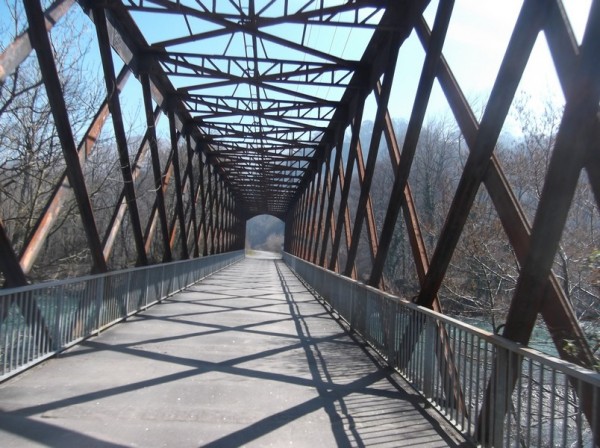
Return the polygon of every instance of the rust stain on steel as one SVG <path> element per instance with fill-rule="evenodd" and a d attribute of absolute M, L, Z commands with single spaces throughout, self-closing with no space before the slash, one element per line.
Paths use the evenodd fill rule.
<path fill-rule="evenodd" d="M 53 192 L 41 215 L 33 229 L 21 252 L 20 259 L 20 263 L 23 270 L 26 274 L 31 270 L 48 235 L 50 230 L 58 217 L 63 206 L 66 200 L 72 191 L 68 178 L 66 169 L 58 181 L 58 185 Z M 109 114 L 107 99 L 105 99 L 77 148 L 80 165 L 84 165 L 94 147 Z M 121 71 L 117 79 L 117 89 L 122 90 L 128 80 L 131 73 L 126 65 Z"/>
<path fill-rule="evenodd" d="M 32 49 L 28 29 L 26 31 L 17 36 L 14 41 L 10 44 L 0 56 L 0 86 L 3 85 L 7 77 L 14 73 L 16 69 L 27 57 L 31 53 Z M 45 27 L 46 31 L 50 31 L 55 24 L 66 14 L 75 2 L 74 0 L 59 0 L 52 3 L 44 13 L 45 21 Z"/>

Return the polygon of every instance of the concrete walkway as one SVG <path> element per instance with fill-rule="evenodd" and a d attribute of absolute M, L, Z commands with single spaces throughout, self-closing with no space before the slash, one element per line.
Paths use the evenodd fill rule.
<path fill-rule="evenodd" d="M 127 321 L 0 386 L 0 444 L 1 448 L 41 446 L 64 447 L 185 447 L 284 446 L 317 447 L 349 446 L 432 447 L 459 446 L 463 441 L 441 419 L 437 419 L 392 371 L 379 365 L 377 358 L 338 323 L 280 260 L 246 259 Z"/>

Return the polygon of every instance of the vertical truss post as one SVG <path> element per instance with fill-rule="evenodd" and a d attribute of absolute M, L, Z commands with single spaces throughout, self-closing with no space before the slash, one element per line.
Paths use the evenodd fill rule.
<path fill-rule="evenodd" d="M 313 200 L 314 191 L 315 185 L 313 181 L 306 192 L 306 199 L 304 213 L 304 225 L 302 237 L 302 245 L 300 257 L 305 259 L 310 242 L 311 226 L 311 215 Z"/>
<path fill-rule="evenodd" d="M 196 258 L 199 256 L 198 228 L 196 210 L 197 193 L 194 187 L 193 164 L 194 151 L 192 150 L 191 139 L 190 133 L 186 134 L 187 156 L 188 161 L 186 169 L 190 187 L 190 199 L 192 222 L 192 229 L 194 241 L 193 250 L 193 257 Z"/>
<path fill-rule="evenodd" d="M 318 217 L 319 203 L 322 179 L 322 168 L 320 163 L 317 163 L 317 170 L 318 168 L 317 177 L 313 181 L 316 185 L 312 201 L 312 216 L 310 228 L 310 237 L 309 237 L 306 249 L 306 260 L 311 262 L 312 256 L 312 249 L 314 246 L 314 242 L 318 240 L 317 225 Z"/>
<path fill-rule="evenodd" d="M 370 193 L 368 193 L 364 210 L 366 221 L 367 231 L 371 260 L 373 263 L 377 250 L 378 244 L 378 240 L 373 207 Z M 362 149 L 359 141 L 359 144 L 357 154 L 357 162 L 358 180 L 363 192 L 362 187 L 365 181 L 366 172 L 363 157 Z M 377 285 L 383 289 L 383 280 Z M 357 211 L 362 209 L 357 207 Z M 354 266 L 355 262 L 351 264 Z"/>
<path fill-rule="evenodd" d="M 142 87 L 144 105 L 150 150 L 156 198 L 156 203 L 162 238 L 164 251 L 163 261 L 172 261 L 172 256 L 169 241 L 169 234 L 166 214 L 164 194 L 164 185 L 160 165 L 160 161 L 156 133 L 155 122 L 152 112 L 152 101 L 149 75 L 146 73 L 140 73 L 140 79 Z"/>
<path fill-rule="evenodd" d="M 222 245 L 223 243 L 223 214 L 224 210 L 223 193 L 223 188 L 222 179 L 218 175 L 216 169 L 214 173 L 215 177 L 215 185 L 218 191 L 217 200 L 217 215 L 216 213 L 217 221 L 216 225 L 217 235 L 217 253 L 222 253 L 223 249 Z"/>
<path fill-rule="evenodd" d="M 227 253 L 230 249 L 231 241 L 231 197 L 228 190 L 225 188 L 225 211 L 224 238 L 223 251 Z"/>
<path fill-rule="evenodd" d="M 288 251 L 294 255 L 296 255 L 295 245 L 296 243 L 296 228 L 298 221 L 297 222 L 298 201 L 296 203 L 291 211 L 288 215 L 286 222 L 286 235 L 288 247 Z"/>
<path fill-rule="evenodd" d="M 223 198 L 223 221 L 222 229 L 223 227 L 222 247 L 222 251 L 225 252 L 227 251 L 227 245 L 229 234 L 229 201 L 228 192 L 224 180 L 222 180 Z"/>
<path fill-rule="evenodd" d="M 214 241 L 213 245 L 215 254 L 220 254 L 220 219 L 221 205 L 219 197 L 220 193 L 220 185 L 216 168 L 212 172 L 213 180 L 213 193 L 214 199 L 213 201 L 214 219 L 213 223 L 214 227 Z"/>
<path fill-rule="evenodd" d="M 351 180 L 352 178 L 360 134 L 360 130 L 362 122 L 362 117 L 367 94 L 366 90 L 362 90 L 357 94 L 359 95 L 357 108 L 352 121 L 352 133 L 348 158 L 346 165 L 346 169 L 343 178 L 343 186 L 341 186 L 341 197 L 339 206 L 337 212 L 337 220 L 334 240 L 332 246 L 332 252 L 328 267 L 332 271 L 338 255 L 341 239 L 341 233 L 347 209 L 348 198 L 350 190 Z M 347 228 L 347 233 L 351 230 Z"/>
<path fill-rule="evenodd" d="M 330 165 L 331 151 L 327 151 L 324 162 L 325 166 L 325 172 L 323 176 L 321 190 L 321 196 L 319 202 L 319 209 L 317 221 L 316 236 L 314 240 L 314 244 L 310 256 L 310 260 L 313 264 L 317 264 L 318 248 L 324 237 L 324 233 L 322 232 L 324 213 L 324 205 L 327 197 L 327 193 L 330 186 Z M 322 172 L 322 166 L 319 171 Z"/>
<path fill-rule="evenodd" d="M 35 1 L 24 2 L 24 7 L 29 23 L 29 35 L 32 46 L 36 51 L 41 72 L 58 135 L 67 167 L 67 174 L 70 184 L 73 188 L 93 261 L 93 272 L 107 272 L 106 261 L 103 256 L 103 251 L 85 181 L 79 162 L 71 128 L 68 114 L 63 96 L 60 82 L 53 57 L 53 53 L 45 27 L 45 20 L 39 2 Z"/>
<path fill-rule="evenodd" d="M 181 258 L 185 259 L 189 258 L 189 254 L 187 246 L 187 242 L 185 220 L 185 214 L 183 208 L 182 184 L 178 151 L 178 144 L 179 136 L 176 129 L 175 121 L 174 106 L 170 105 L 168 112 L 170 134 L 171 146 L 173 157 L 173 166 L 175 182 L 176 208 L 176 212 L 178 219 L 180 231 L 180 236 L 182 248 L 181 251 Z"/>
<path fill-rule="evenodd" d="M 146 252 L 149 254 L 156 229 L 158 208 L 158 200 L 155 199 L 146 228 L 144 237 L 145 241 Z M 171 149 L 162 176 L 162 190 L 163 198 L 167 191 L 173 170 L 172 160 L 173 152 Z M 171 261 L 172 257 L 171 243 L 171 239 L 168 232 L 168 238 L 167 243 L 164 248 L 163 258 L 163 262 Z"/>
<path fill-rule="evenodd" d="M 237 235 L 237 249 L 245 249 L 246 227 L 246 216 L 242 213 L 241 208 L 236 201 L 236 211 L 237 225 L 236 229 Z"/>
<path fill-rule="evenodd" d="M 302 227 L 302 210 L 304 198 L 304 194 L 296 206 L 295 218 L 294 219 L 295 224 L 294 229 L 294 254 L 298 257 L 300 254 L 299 250 L 300 246 Z"/>
<path fill-rule="evenodd" d="M 368 152 L 366 168 L 364 174 L 353 227 L 351 241 L 343 274 L 347 276 L 351 275 L 352 270 L 354 266 L 363 225 L 368 201 L 370 202 L 370 189 L 377 159 L 379 146 L 389 99 L 391 92 L 399 49 L 402 41 L 400 33 L 396 32 L 390 40 L 385 52 L 389 53 L 385 70 L 382 89 L 376 114 Z M 361 152 L 360 156 L 362 160 L 362 150 L 360 146 L 360 140 L 358 140 L 355 149 L 356 152 Z"/>
<path fill-rule="evenodd" d="M 214 204 L 213 181 L 213 176 L 211 170 L 211 165 L 207 163 L 208 201 L 208 206 L 209 238 L 210 242 L 209 249 L 209 254 L 211 255 L 215 254 L 215 238 L 214 217 Z"/>
<path fill-rule="evenodd" d="M 304 258 L 307 241 L 309 230 L 310 201 L 310 198 L 314 185 L 315 184 L 311 183 L 304 192 L 303 195 L 302 208 L 301 223 L 299 243 L 299 252 L 298 256 L 301 258 Z"/>
<path fill-rule="evenodd" d="M 137 265 L 148 265 L 137 203 L 131 166 L 129 158 L 127 139 L 124 127 L 113 63 L 104 8 L 96 7 L 92 10 L 97 33 L 99 48 L 107 91 L 108 105 L 112 118 L 124 187 L 137 254 Z"/>
<path fill-rule="evenodd" d="M 304 235 L 304 214 L 306 202 L 307 189 L 303 193 L 299 202 L 297 213 L 297 224 L 295 234 L 295 252 L 296 256 L 300 257 L 302 253 L 302 243 Z"/>
<path fill-rule="evenodd" d="M 311 183 L 306 196 L 305 222 L 303 236 L 303 245 L 301 255 L 301 259 L 308 259 L 309 249 L 311 245 L 312 241 L 313 232 L 312 231 L 313 226 L 314 208 L 316 204 L 315 197 L 315 179 Z"/>
<path fill-rule="evenodd" d="M 203 242 L 202 247 L 202 256 L 208 256 L 208 231 L 206 215 L 207 200 L 206 196 L 205 187 L 205 175 L 204 177 L 205 164 L 202 157 L 202 153 L 198 153 L 199 179 L 200 196 L 201 204 L 201 210 L 200 227 L 201 229 Z"/>
<path fill-rule="evenodd" d="M 285 225 L 285 234 L 284 239 L 285 241 L 286 251 L 295 255 L 294 248 L 295 237 L 294 237 L 296 222 L 295 218 L 296 216 L 297 205 L 294 206 L 288 214 L 286 218 Z"/>
<path fill-rule="evenodd" d="M 332 178 L 327 180 L 329 185 L 330 185 L 327 210 L 325 219 L 323 237 L 323 238 L 318 266 L 325 267 L 325 263 L 329 234 L 332 229 L 333 230 L 332 241 L 336 230 L 332 228 L 333 218 L 333 211 L 338 181 L 339 172 L 338 168 L 342 162 L 343 144 L 345 133 L 345 129 L 340 126 L 336 140 L 336 154 L 333 165 L 333 170 Z"/>
<path fill-rule="evenodd" d="M 230 190 L 230 203 L 231 207 L 230 214 L 231 218 L 230 219 L 230 242 L 228 250 L 229 251 L 237 250 L 238 242 L 238 216 L 237 205 L 234 194 Z"/>

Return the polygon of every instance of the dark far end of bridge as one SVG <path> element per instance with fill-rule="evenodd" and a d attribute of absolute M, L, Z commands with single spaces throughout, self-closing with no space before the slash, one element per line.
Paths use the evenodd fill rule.
<path fill-rule="evenodd" d="M 562 282 L 552 270 L 581 177 L 589 182 L 591 213 L 597 217 L 600 200 L 600 1 L 592 0 L 582 37 L 577 40 L 562 0 L 523 0 L 483 113 L 478 119 L 442 51 L 455 6 L 453 0 L 259 1 L 220 2 L 212 1 L 124 0 L 55 2 L 23 1 L 27 26 L 0 55 L 0 85 L 15 93 L 16 74 L 33 58 L 63 157 L 62 172 L 24 238 L 12 242 L 10 209 L 0 216 L 0 267 L 5 285 L 0 310 L 3 370 L 9 376 L 26 371 L 0 384 L 1 436 L 9 446 L 170 446 L 279 446 L 285 444 L 340 446 L 513 446 L 598 446 L 600 442 L 600 398 L 597 360 Z M 499 335 L 483 332 L 443 315 L 442 287 L 480 191 L 485 191 L 517 265 L 515 286 Z M 543 35 L 565 100 L 532 220 L 497 153 L 498 142 L 534 47 Z M 435 241 L 426 244 L 427 223 L 422 222 L 412 189 L 418 143 L 435 85 L 439 86 L 458 128 L 465 153 Z M 94 30 L 105 97 L 85 130 L 76 132 L 50 34 L 73 12 Z M 48 305 L 51 299 L 36 291 L 75 289 L 75 280 L 30 286 L 33 270 L 67 209 L 79 215 L 89 265 L 77 300 Z M 416 68 L 419 78 L 403 143 L 398 140 L 389 109 L 395 97 L 399 53 L 412 35 L 426 55 Z M 107 124 L 121 181 L 112 207 L 99 208 L 86 167 Z M 264 213 L 285 221 L 283 261 L 244 257 L 246 221 Z M 402 227 L 418 289 L 411 299 L 393 296 L 385 270 L 397 228 Z M 123 91 L 134 83 L 141 99 L 144 130 L 139 140 L 128 134 Z M 392 173 L 385 203 L 376 214 L 372 189 L 383 151 Z M 545 323 L 558 358 L 547 357 L 527 348 L 538 317 Z M 128 269 L 113 271 L 121 240 L 129 247 Z M 312 44 L 309 35 L 313 29 L 330 30 L 332 45 Z M 360 132 L 372 98 L 376 102 L 368 140 Z M 354 35 L 359 53 L 345 57 L 346 42 L 334 40 Z M 157 131 L 160 118 L 166 120 L 167 150 Z M 359 255 L 370 259 L 368 273 L 356 269 Z M 167 35 L 150 24 L 173 24 Z M 58 353 L 59 357 L 27 371 L 32 365 Z M 151 194 L 140 186 L 146 172 Z M 101 333 L 107 325 L 124 320 L 122 324 Z M 537 421 L 535 431 L 520 422 Z M 549 388 L 557 394 L 542 399 Z"/>

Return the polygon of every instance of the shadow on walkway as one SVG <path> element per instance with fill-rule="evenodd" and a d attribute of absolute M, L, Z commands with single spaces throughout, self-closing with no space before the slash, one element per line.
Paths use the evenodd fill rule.
<path fill-rule="evenodd" d="M 459 446 L 463 441 L 441 420 L 436 419 L 393 371 L 379 364 L 377 357 L 344 329 L 281 261 L 248 259 L 226 269 L 121 325 L 0 386 L 0 446 L 89 446 L 108 447 L 131 446 L 195 446 L 218 447 L 247 446 Z"/>

